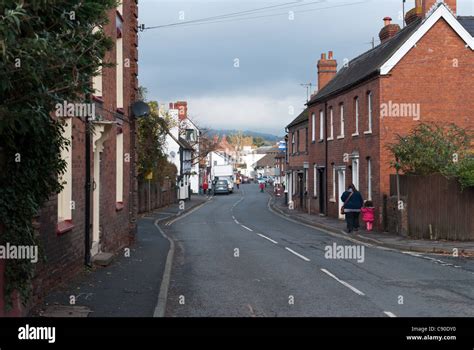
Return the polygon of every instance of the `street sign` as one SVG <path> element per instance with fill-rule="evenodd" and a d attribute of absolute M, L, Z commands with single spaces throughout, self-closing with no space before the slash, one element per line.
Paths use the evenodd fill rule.
<path fill-rule="evenodd" d="M 151 170 L 150 172 L 146 174 L 145 179 L 148 180 L 152 180 L 153 178 L 153 173 Z"/>

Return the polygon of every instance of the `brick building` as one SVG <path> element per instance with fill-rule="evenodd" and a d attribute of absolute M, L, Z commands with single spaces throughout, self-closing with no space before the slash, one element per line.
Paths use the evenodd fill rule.
<path fill-rule="evenodd" d="M 473 126 L 474 101 L 466 97 L 466 91 L 471 91 L 474 85 L 474 66 L 472 62 L 474 55 L 474 17 L 456 16 L 456 1 L 417 0 L 415 8 L 406 14 L 406 25 L 403 29 L 392 23 L 389 17 L 384 18 L 385 25 L 380 32 L 381 44 L 347 63 L 337 72 L 332 52 L 327 56 L 323 54 L 318 64 L 318 91 L 307 104 L 308 124 L 311 131 L 308 159 L 309 164 L 308 189 L 312 212 L 338 217 L 341 205 L 340 196 L 349 184 L 354 183 L 365 199 L 372 199 L 376 208 L 376 222 L 379 229 L 383 228 L 384 208 L 389 190 L 389 175 L 395 171 L 390 167 L 391 158 L 386 146 L 396 140 L 396 135 L 408 134 L 419 122 L 454 122 L 459 126 L 466 128 Z M 290 139 L 293 131 L 290 127 Z"/>
<path fill-rule="evenodd" d="M 288 204 L 296 209 L 306 209 L 308 188 L 308 182 L 309 138 L 309 123 L 308 118 L 309 110 L 305 109 L 301 114 L 296 117 L 287 127 L 288 138 L 287 145 L 287 155 L 286 180 L 288 195 Z"/>
<path fill-rule="evenodd" d="M 35 224 L 46 260 L 37 264 L 33 285 L 33 304 L 53 288 L 70 279 L 82 270 L 89 250 L 91 261 L 102 252 L 115 253 L 122 248 L 129 245 L 134 238 L 137 207 L 137 186 L 134 174 L 134 128 L 134 120 L 130 116 L 131 104 L 137 99 L 138 85 L 138 40 L 137 36 L 138 24 L 138 6 L 136 0 L 123 0 L 122 4 L 108 14 L 109 22 L 103 29 L 114 41 L 115 45 L 106 55 L 104 61 L 116 63 L 115 67 L 104 67 L 100 75 L 94 78 L 92 83 L 96 93 L 91 99 L 94 113 L 90 122 L 92 131 L 90 157 L 91 161 L 90 222 L 90 249 L 86 248 L 86 225 L 85 214 L 86 208 L 85 187 L 86 160 L 85 143 L 85 119 L 78 116 L 59 117 L 65 126 L 65 137 L 72 141 L 69 150 L 64 150 L 62 156 L 67 162 L 67 169 L 62 179 L 65 183 L 63 191 L 58 195 L 52 196 L 44 206 L 35 220 Z M 25 314 L 27 312 L 18 302 L 12 312 L 5 314 L 0 294 L 0 316 Z"/>

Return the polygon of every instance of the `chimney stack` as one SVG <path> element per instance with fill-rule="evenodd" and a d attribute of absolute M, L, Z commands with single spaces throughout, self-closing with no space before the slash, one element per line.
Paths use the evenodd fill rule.
<path fill-rule="evenodd" d="M 456 17 L 457 11 L 457 0 L 415 0 L 415 8 L 406 13 L 405 20 L 406 24 L 408 25 L 414 21 L 419 18 L 425 18 L 426 14 L 429 12 L 433 5 L 440 1 L 445 3 L 451 10 Z"/>
<path fill-rule="evenodd" d="M 329 82 L 337 73 L 337 61 L 333 57 L 333 52 L 329 50 L 328 58 L 325 53 L 321 53 L 321 58 L 318 62 L 317 66 L 318 70 L 318 91 L 325 87 Z"/>
<path fill-rule="evenodd" d="M 428 11 L 431 9 L 434 4 L 435 4 L 440 1 L 438 0 L 422 0 L 422 13 L 424 17 Z M 456 15 L 457 7 L 457 0 L 444 0 L 443 2 L 452 10 L 455 15 Z"/>
<path fill-rule="evenodd" d="M 383 43 L 391 38 L 397 34 L 401 27 L 397 24 L 393 24 L 391 23 L 392 19 L 391 17 L 386 17 L 382 20 L 384 20 L 384 26 L 380 32 L 379 31 L 379 36 L 381 43 Z"/>

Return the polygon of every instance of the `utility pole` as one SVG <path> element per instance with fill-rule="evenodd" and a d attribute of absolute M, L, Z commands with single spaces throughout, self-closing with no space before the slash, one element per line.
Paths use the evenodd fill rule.
<path fill-rule="evenodd" d="M 309 83 L 303 83 L 299 85 L 305 87 L 306 87 L 307 93 L 307 102 L 309 102 L 309 98 L 310 94 L 309 94 L 311 87 L 312 89 L 313 84 L 311 82 Z"/>

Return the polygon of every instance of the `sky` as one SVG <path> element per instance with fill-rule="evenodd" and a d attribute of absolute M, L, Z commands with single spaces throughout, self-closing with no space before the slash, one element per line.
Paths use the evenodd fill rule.
<path fill-rule="evenodd" d="M 375 37 L 375 45 L 379 43 L 378 34 L 383 25 L 383 17 L 391 16 L 394 23 L 402 24 L 402 0 L 312 0 L 248 1 L 227 0 L 211 1 L 199 0 L 187 1 L 139 0 L 139 23 L 149 27 L 161 26 L 139 32 L 139 83 L 148 89 L 147 99 L 166 104 L 180 100 L 188 101 L 188 114 L 200 127 L 220 129 L 252 130 L 281 136 L 285 134 L 285 127 L 304 109 L 307 97 L 307 88 L 301 84 L 312 84 L 312 93 L 316 89 L 317 75 L 317 62 L 323 52 L 333 51 L 339 65 L 343 64 L 344 59 L 351 59 L 370 49 Z M 474 15 L 474 0 L 458 0 L 458 15 Z M 414 0 L 406 0 L 406 12 L 414 6 Z"/>

